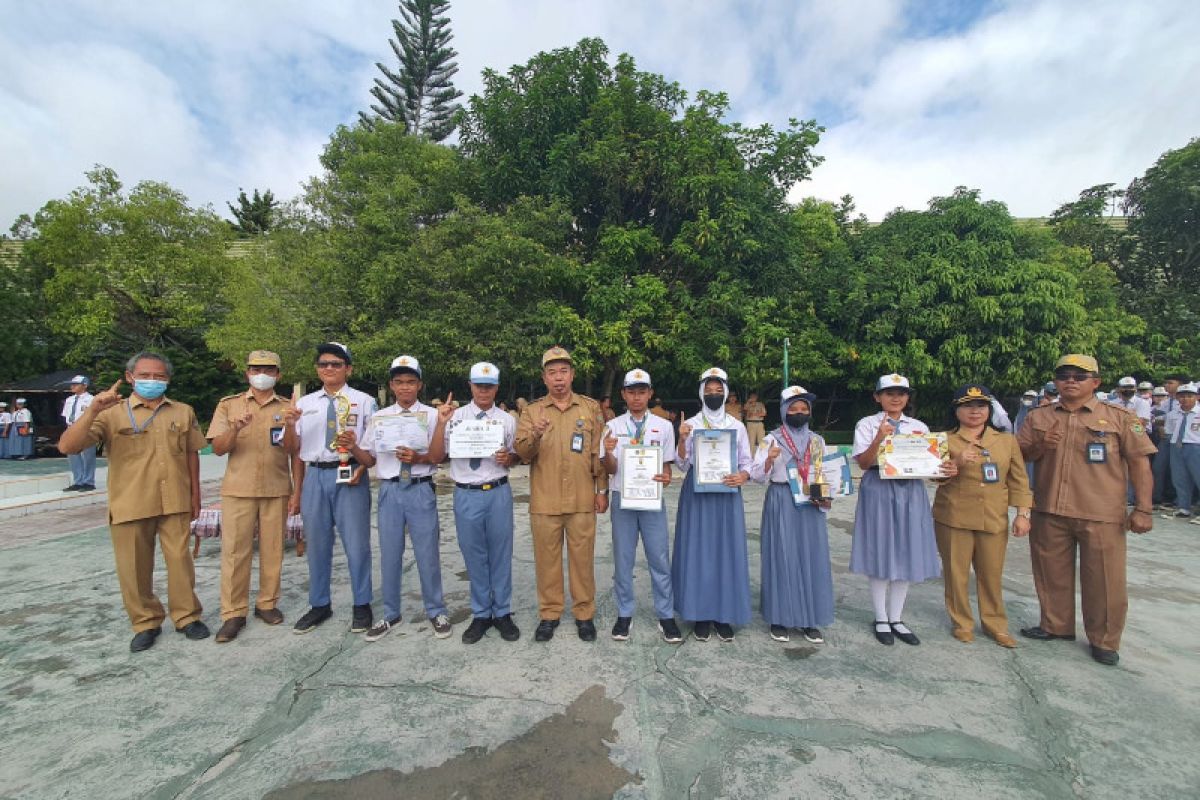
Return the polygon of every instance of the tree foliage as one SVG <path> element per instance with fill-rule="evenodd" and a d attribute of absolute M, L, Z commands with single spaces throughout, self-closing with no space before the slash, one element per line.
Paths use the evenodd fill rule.
<path fill-rule="evenodd" d="M 236 206 L 227 202 L 226 204 L 236 220 L 231 225 L 235 233 L 244 236 L 252 236 L 265 233 L 273 227 L 275 214 L 278 204 L 270 189 L 260 194 L 259 189 L 254 189 L 252 197 L 248 197 L 243 189 L 239 189 Z"/>

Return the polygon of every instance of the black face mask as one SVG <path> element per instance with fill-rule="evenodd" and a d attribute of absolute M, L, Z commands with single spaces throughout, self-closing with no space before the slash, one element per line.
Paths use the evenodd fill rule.
<path fill-rule="evenodd" d="M 787 414 L 785 418 L 788 426 L 799 429 L 806 425 L 811 421 L 811 414 L 795 413 L 793 414 Z"/>
<path fill-rule="evenodd" d="M 724 395 L 705 394 L 704 397 L 704 405 L 710 410 L 715 411 L 721 408 L 724 402 Z"/>

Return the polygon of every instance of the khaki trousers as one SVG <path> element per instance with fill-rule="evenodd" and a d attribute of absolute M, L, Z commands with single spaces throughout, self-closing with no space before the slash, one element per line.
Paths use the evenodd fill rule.
<path fill-rule="evenodd" d="M 971 571 L 974 567 L 981 625 L 984 632 L 992 637 L 1008 634 L 1008 624 L 1002 591 L 1002 578 L 1008 540 L 1007 532 L 994 533 L 957 528 L 935 522 L 935 531 L 938 549 L 942 560 L 946 610 L 956 631 L 974 632 L 974 621 L 969 594 L 969 580 Z"/>
<path fill-rule="evenodd" d="M 1034 511 L 1030 541 L 1033 577 L 1041 608 L 1041 627 L 1052 634 L 1071 635 L 1075 634 L 1075 561 L 1078 548 L 1082 611 L 1086 636 L 1092 645 L 1110 650 L 1118 650 L 1127 614 L 1126 567 L 1126 535 L 1123 523 L 1105 523 L 1082 520 Z"/>
<path fill-rule="evenodd" d="M 751 455 L 754 455 L 765 437 L 765 432 L 764 423 L 760 421 L 752 421 L 744 423 L 747 432 L 750 451 Z"/>
<path fill-rule="evenodd" d="M 255 498 L 222 496 L 221 567 L 221 618 L 246 617 L 249 609 L 250 576 L 252 567 L 255 531 L 257 526 L 259 540 L 259 588 L 255 607 L 264 610 L 275 609 L 279 597 L 288 500 L 287 496 Z"/>
<path fill-rule="evenodd" d="M 562 569 L 562 552 L 565 533 L 571 596 L 573 600 L 572 613 L 576 621 L 593 619 L 595 612 L 594 547 L 596 524 L 596 515 L 590 512 L 557 515 L 534 513 L 530 515 L 539 605 L 540 619 L 558 620 L 564 611 L 564 591 Z"/>
<path fill-rule="evenodd" d="M 125 608 L 135 633 L 159 627 L 165 618 L 163 606 L 153 591 L 153 578 L 156 536 L 161 543 L 167 574 L 168 602 L 174 627 L 178 629 L 200 618 L 202 608 L 194 590 L 195 576 L 191 551 L 189 545 L 190 513 L 185 512 L 111 524 L 110 529 L 118 579 Z"/>

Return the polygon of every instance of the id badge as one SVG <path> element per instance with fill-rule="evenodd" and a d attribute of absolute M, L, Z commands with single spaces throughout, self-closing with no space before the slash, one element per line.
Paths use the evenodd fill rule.
<path fill-rule="evenodd" d="M 798 469 L 794 463 L 788 465 L 787 473 L 789 488 L 792 494 L 794 505 L 800 507 L 806 503 L 808 499 L 803 495 L 801 477 Z"/>
<path fill-rule="evenodd" d="M 270 445 L 278 447 L 282 445 L 284 434 L 284 428 L 280 425 L 279 427 L 270 427 Z"/>
<path fill-rule="evenodd" d="M 577 432 L 572 435 L 571 444 L 571 451 L 577 453 L 582 453 L 584 449 L 584 436 L 583 432 Z"/>
<path fill-rule="evenodd" d="M 1000 482 L 998 466 L 995 462 L 985 462 L 981 465 L 982 471 L 982 479 L 985 484 L 992 484 Z"/>
<path fill-rule="evenodd" d="M 1107 462 L 1107 450 L 1105 442 L 1092 442 L 1087 444 L 1087 459 L 1088 463 L 1097 464 L 1102 464 Z"/>

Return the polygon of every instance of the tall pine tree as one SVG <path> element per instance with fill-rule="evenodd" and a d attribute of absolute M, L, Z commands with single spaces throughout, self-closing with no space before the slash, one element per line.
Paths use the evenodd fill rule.
<path fill-rule="evenodd" d="M 401 0 L 399 6 L 402 19 L 392 21 L 395 36 L 389 43 L 399 62 L 399 71 L 394 71 L 378 61 L 377 66 L 385 78 L 376 78 L 371 94 L 379 102 L 371 105 L 374 116 L 359 112 L 363 122 L 368 125 L 376 119 L 405 123 L 409 133 L 438 142 L 449 136 L 455 127 L 454 116 L 461 107 L 456 101 L 462 93 L 455 88 L 452 80 L 459 68 L 454 60 L 458 53 L 449 45 L 452 37 L 446 12 L 449 6 L 448 0 Z"/>

